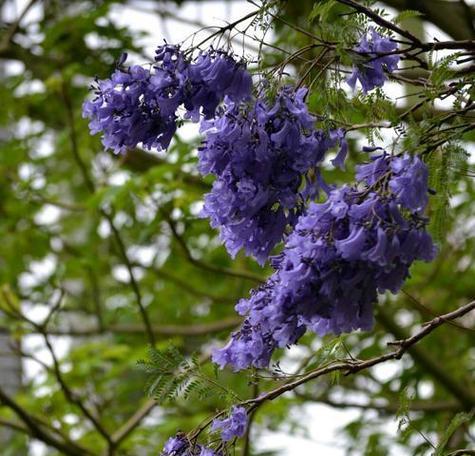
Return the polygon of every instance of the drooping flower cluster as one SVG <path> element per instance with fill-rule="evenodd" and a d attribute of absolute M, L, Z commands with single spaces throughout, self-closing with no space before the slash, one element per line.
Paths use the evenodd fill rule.
<path fill-rule="evenodd" d="M 201 130 L 205 135 L 205 142 L 199 153 L 200 171 L 204 174 L 214 174 L 217 178 L 210 193 L 206 195 L 203 215 L 209 217 L 213 227 L 218 228 L 229 253 L 233 256 L 241 249 L 253 256 L 262 264 L 267 260 L 273 247 L 282 240 L 286 229 L 294 225 L 306 201 L 317 194 L 320 180 L 317 167 L 330 147 L 340 144 L 340 151 L 333 162 L 335 166 L 343 167 L 347 147 L 343 130 L 333 130 L 327 134 L 315 129 L 315 118 L 309 113 L 305 102 L 306 90 L 287 87 L 280 90 L 273 102 L 252 98 L 252 79 L 244 64 L 223 51 L 210 50 L 202 53 L 190 62 L 180 47 L 166 44 L 157 49 L 154 65 L 148 70 L 140 66 L 118 67 L 109 80 L 97 81 L 96 98 L 84 104 L 83 114 L 90 119 L 90 128 L 93 133 L 102 133 L 103 144 L 117 153 L 141 145 L 146 148 L 160 150 L 168 147 L 180 121 L 179 110 L 184 112 L 182 117 L 196 121 L 201 120 Z"/>
<path fill-rule="evenodd" d="M 346 154 L 346 144 L 342 130 L 338 130 L 326 135 L 314 127 L 315 119 L 308 111 L 305 101 L 307 90 L 285 87 L 277 94 L 274 104 L 260 99 L 253 103 L 238 103 L 228 100 L 220 115 L 215 119 L 203 122 L 201 128 L 205 135 L 205 141 L 199 152 L 199 169 L 202 174 L 214 174 L 217 178 L 210 193 L 206 195 L 203 215 L 209 217 L 213 227 L 218 228 L 229 253 L 233 256 L 241 249 L 253 256 L 262 264 L 266 261 L 272 248 L 281 241 L 286 227 L 294 225 L 301 212 L 306 195 L 313 196 L 318 189 L 318 182 L 312 181 L 303 186 L 303 178 L 309 170 L 314 169 L 323 159 L 326 151 L 337 143 L 341 143 L 341 150 L 334 164 L 341 166 Z"/>
<path fill-rule="evenodd" d="M 231 56 L 221 51 L 213 50 L 201 54 L 193 61 L 188 60 L 178 46 L 165 44 L 157 49 L 154 63 L 149 70 L 137 65 L 124 68 L 117 68 L 110 79 L 97 81 L 95 88 L 96 99 L 84 102 L 83 115 L 90 119 L 90 129 L 93 134 L 102 133 L 104 146 L 117 152 L 122 152 L 139 144 L 148 149 L 155 148 L 159 150 L 167 148 L 177 128 L 179 106 L 183 106 L 186 111 L 184 117 L 198 122 L 201 113 L 205 118 L 212 118 L 219 104 L 226 95 L 235 102 L 251 97 L 252 79 L 242 62 L 238 62 Z"/>
<path fill-rule="evenodd" d="M 431 261 L 437 252 L 426 228 L 427 220 L 421 215 L 427 203 L 427 168 L 419 158 L 406 155 L 396 158 L 384 153 L 358 168 L 356 176 L 361 186 L 345 186 L 331 190 L 327 201 L 322 204 L 311 203 L 306 213 L 300 217 L 294 231 L 287 240 L 284 251 L 274 259 L 275 272 L 261 288 L 253 292 L 250 298 L 241 300 L 236 307 L 237 312 L 246 317 L 241 329 L 233 335 L 227 346 L 214 352 L 212 359 L 222 367 L 229 364 L 238 370 L 251 366 L 267 367 L 274 350 L 297 342 L 307 329 L 318 334 L 349 332 L 358 329 L 370 329 L 373 321 L 372 308 L 379 292 L 390 291 L 396 294 L 409 274 L 409 268 L 415 260 Z"/>
<path fill-rule="evenodd" d="M 388 38 L 383 37 L 372 28 L 369 32 L 369 37 L 365 34 L 358 45 L 354 50 L 357 54 L 352 72 L 347 82 L 354 91 L 357 81 L 360 81 L 364 94 L 377 87 L 382 87 L 387 78 L 385 70 L 390 73 L 397 69 L 397 66 L 400 59 L 399 55 L 394 53 L 398 48 L 397 43 Z"/>
<path fill-rule="evenodd" d="M 211 431 L 221 431 L 221 439 L 225 442 L 229 441 L 236 437 L 242 437 L 246 431 L 247 425 L 247 414 L 245 408 L 237 406 L 239 407 L 233 407 L 230 414 L 228 418 L 222 419 L 215 419 L 212 424 Z"/>
<path fill-rule="evenodd" d="M 83 114 L 90 119 L 91 133 L 101 133 L 104 147 L 121 152 L 139 145 L 160 150 L 168 148 L 179 123 L 186 119 L 200 122 L 205 138 L 199 153 L 199 171 L 216 177 L 210 193 L 206 195 L 203 213 L 219 231 L 229 253 L 233 256 L 242 249 L 263 265 L 279 241 L 286 240 L 282 253 L 271 260 L 275 271 L 265 284 L 237 304 L 236 309 L 245 319 L 239 331 L 233 333 L 227 346 L 213 353 L 213 361 L 223 367 L 230 364 L 235 370 L 268 366 L 275 349 L 296 343 L 308 329 L 320 335 L 372 328 L 372 308 L 380 292 L 397 292 L 409 274 L 409 268 L 415 260 L 431 261 L 435 255 L 435 248 L 427 231 L 423 212 L 428 202 L 427 169 L 421 160 L 408 155 L 393 157 L 384 152 L 357 168 L 355 186 L 330 187 L 323 182 L 318 168 L 330 148 L 339 145 L 340 149 L 332 164 L 342 169 L 347 152 L 345 130 L 333 130 L 327 133 L 317 129 L 305 101 L 307 90 L 284 87 L 278 91 L 273 101 L 252 97 L 252 79 L 244 64 L 225 52 L 212 49 L 191 59 L 177 46 L 165 44 L 157 49 L 154 64 L 148 69 L 138 66 L 123 67 L 124 58 L 110 78 L 96 83 L 96 99 L 84 103 Z M 355 66 L 347 83 L 354 89 L 359 80 L 365 93 L 384 84 L 387 72 L 395 71 L 398 63 L 397 44 L 371 29 L 355 49 Z M 217 450 L 204 446 L 180 433 L 167 441 L 161 456 L 222 456 L 227 442 L 244 435 L 247 425 L 247 411 L 242 407 L 233 407 L 228 417 L 212 421 L 211 432 L 221 432 Z M 322 188 L 329 196 L 322 205 L 312 202 Z"/>
<path fill-rule="evenodd" d="M 169 438 L 164 447 L 162 452 L 160 456 L 222 456 L 222 453 L 218 451 L 218 452 L 210 448 L 197 443 L 193 443 L 188 440 L 184 435 L 179 434 L 174 437 Z"/>

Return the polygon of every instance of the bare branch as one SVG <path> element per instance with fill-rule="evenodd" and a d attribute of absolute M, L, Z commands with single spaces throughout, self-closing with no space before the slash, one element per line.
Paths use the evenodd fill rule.
<path fill-rule="evenodd" d="M 60 369 L 60 365 L 53 348 L 49 340 L 48 336 L 43 328 L 38 327 L 42 334 L 49 352 L 50 352 L 53 362 L 53 371 L 58 382 L 67 400 L 78 407 L 86 418 L 89 420 L 94 427 L 108 443 L 112 442 L 110 436 L 99 420 L 84 404 L 77 394 L 70 389 L 63 377 Z"/>
<path fill-rule="evenodd" d="M 249 405 L 251 410 L 261 405 L 265 402 L 276 398 L 287 392 L 295 389 L 299 386 L 329 373 L 339 371 L 343 372 L 347 375 L 351 375 L 387 361 L 399 359 L 412 347 L 429 334 L 447 321 L 456 319 L 467 314 L 475 309 L 475 301 L 472 302 L 444 315 L 439 316 L 428 322 L 417 332 L 412 336 L 397 342 L 399 348 L 383 355 L 365 360 L 354 360 L 352 359 L 340 360 L 325 366 L 311 371 L 307 374 L 297 379 L 284 384 L 257 397 L 244 402 L 243 405 Z M 471 391 L 465 391 L 463 396 L 458 397 L 463 408 L 471 409 L 475 404 L 475 394 Z"/>
<path fill-rule="evenodd" d="M 365 15 L 379 25 L 393 31 L 406 38 L 412 43 L 410 49 L 415 49 L 417 48 L 426 51 L 448 49 L 455 50 L 460 49 L 464 49 L 472 51 L 475 50 L 475 41 L 470 39 L 465 40 L 447 41 L 438 41 L 426 43 L 421 42 L 417 37 L 408 31 L 383 18 L 377 13 L 353 0 L 337 0 L 338 2 L 346 5 Z"/>
<path fill-rule="evenodd" d="M 475 7 L 461 5 L 460 3 L 448 0 L 419 0 L 415 3 L 414 0 L 384 0 L 384 3 L 399 10 L 415 9 L 419 11 L 423 14 L 422 18 L 432 23 L 451 36 L 457 39 L 468 39 L 473 38 L 474 34 L 472 18 L 475 13 Z"/>
<path fill-rule="evenodd" d="M 422 44 L 420 40 L 414 35 L 408 31 L 401 28 L 389 21 L 388 21 L 370 9 L 352 0 L 337 0 L 338 2 L 346 5 L 351 7 L 357 11 L 362 13 L 371 19 L 377 24 L 388 29 L 393 31 L 406 38 L 413 43 L 418 45 Z"/>
<path fill-rule="evenodd" d="M 22 21 L 27 14 L 34 5 L 37 0 L 30 0 L 26 5 L 23 10 L 18 17 L 10 26 L 7 30 L 2 39 L 0 43 L 0 52 L 4 51 L 4 50 L 8 49 L 10 43 L 13 37 L 18 30 Z"/>
<path fill-rule="evenodd" d="M 463 383 L 457 379 L 453 378 L 452 374 L 422 347 L 417 345 L 408 346 L 408 352 L 418 365 L 428 373 L 440 385 L 464 406 L 464 408 L 470 408 L 470 404 L 475 404 L 475 398 L 473 392 L 467 389 Z M 382 309 L 379 309 L 377 317 L 378 322 L 390 333 L 400 340 L 405 340 L 407 335 L 394 321 L 392 317 Z"/>

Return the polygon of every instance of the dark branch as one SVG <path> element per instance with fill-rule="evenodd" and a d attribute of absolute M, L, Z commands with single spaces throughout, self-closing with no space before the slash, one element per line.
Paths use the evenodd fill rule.
<path fill-rule="evenodd" d="M 72 444 L 72 442 L 66 443 L 58 439 L 43 429 L 29 413 L 15 401 L 5 393 L 5 392 L 0 385 L 0 402 L 12 410 L 16 415 L 25 425 L 32 436 L 49 445 L 55 448 L 66 455 L 77 456 L 93 455 L 90 451 L 76 444 Z"/>
<path fill-rule="evenodd" d="M 475 13 L 475 7 L 464 6 L 457 2 L 444 0 L 384 0 L 384 3 L 399 10 L 408 10 L 406 9 L 417 10 L 423 14 L 422 18 L 438 27 L 452 37 L 459 40 L 470 39 L 474 37 L 474 33 L 472 19 Z"/>
<path fill-rule="evenodd" d="M 346 5 L 351 7 L 357 11 L 364 14 L 371 19 L 377 24 L 383 27 L 393 31 L 398 34 L 406 38 L 414 44 L 418 45 L 422 44 L 420 40 L 414 35 L 408 31 L 401 28 L 389 21 L 383 18 L 379 15 L 370 9 L 352 0 L 337 0 L 338 2 Z"/>
<path fill-rule="evenodd" d="M 217 322 L 188 325 L 155 325 L 151 327 L 156 336 L 173 336 L 196 337 L 220 332 L 232 329 L 240 324 L 242 320 L 240 317 L 231 317 Z M 88 337 L 107 334 L 113 334 L 136 335 L 140 336 L 144 334 L 143 326 L 132 324 L 119 324 L 115 325 L 109 325 L 102 328 L 98 327 L 84 327 L 78 328 L 74 327 L 66 328 L 56 328 L 52 327 L 48 329 L 48 334 L 54 336 L 83 337 Z M 32 331 L 28 331 L 28 334 L 42 334 L 36 328 Z M 0 331 L 7 328 L 0 327 Z"/>
<path fill-rule="evenodd" d="M 395 342 L 399 348 L 383 355 L 365 360 L 359 360 L 349 359 L 338 361 L 320 368 L 311 371 L 307 374 L 297 379 L 284 384 L 253 399 L 243 402 L 244 406 L 249 404 L 251 411 L 265 402 L 273 400 L 287 392 L 294 390 L 301 385 L 327 374 L 338 371 L 344 372 L 347 375 L 351 375 L 372 367 L 383 363 L 389 360 L 396 360 L 400 358 L 421 340 L 447 321 L 459 318 L 467 314 L 475 309 L 475 300 L 452 312 L 439 316 L 423 325 L 422 329 L 417 332 L 412 336 Z M 461 390 L 461 394 L 458 398 L 465 409 L 472 409 L 475 405 L 475 394 L 470 390 Z"/>

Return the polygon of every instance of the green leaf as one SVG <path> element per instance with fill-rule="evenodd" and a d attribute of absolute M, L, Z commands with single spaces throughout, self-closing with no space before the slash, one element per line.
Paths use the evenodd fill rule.
<path fill-rule="evenodd" d="M 308 22 L 313 22 L 318 20 L 325 21 L 331 13 L 333 8 L 339 4 L 334 0 L 324 0 L 319 2 L 315 2 L 311 12 L 308 17 Z"/>
<path fill-rule="evenodd" d="M 419 11 L 413 10 L 405 10 L 401 12 L 394 18 L 393 22 L 396 24 L 400 24 L 410 19 L 421 17 L 424 15 Z"/>
<path fill-rule="evenodd" d="M 435 456 L 444 456 L 445 452 L 444 451 L 449 440 L 453 433 L 462 425 L 472 420 L 475 414 L 475 410 L 469 413 L 465 412 L 461 412 L 455 415 L 449 424 L 441 437 L 439 444 L 437 446 L 436 451 L 432 454 Z"/>

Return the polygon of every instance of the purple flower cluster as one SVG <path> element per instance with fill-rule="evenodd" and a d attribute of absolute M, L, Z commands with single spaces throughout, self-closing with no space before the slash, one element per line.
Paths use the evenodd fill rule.
<path fill-rule="evenodd" d="M 201 129 L 205 135 L 205 140 L 199 152 L 199 169 L 202 174 L 214 174 L 217 178 L 210 193 L 206 195 L 203 215 L 210 218 L 212 226 L 220 229 L 220 234 L 229 253 L 234 257 L 240 249 L 253 256 L 262 264 L 266 261 L 272 248 L 282 240 L 286 227 L 294 225 L 302 209 L 306 197 L 313 196 L 318 189 L 318 181 L 309 181 L 303 186 L 304 176 L 322 161 L 327 150 L 339 142 L 341 149 L 334 163 L 341 167 L 346 154 L 346 145 L 343 132 L 338 130 L 326 135 L 314 127 L 315 119 L 308 111 L 305 101 L 307 90 L 284 87 L 277 95 L 273 104 L 260 99 L 252 103 L 236 103 L 229 99 L 218 118 L 203 122 Z"/>
<path fill-rule="evenodd" d="M 164 447 L 163 451 L 161 452 L 161 456 L 222 456 L 222 452 L 217 452 L 211 448 L 195 443 L 190 442 L 184 435 L 180 434 L 173 437 L 169 438 Z"/>
<path fill-rule="evenodd" d="M 246 431 L 247 425 L 247 414 L 245 408 L 240 406 L 236 406 L 231 409 L 230 415 L 226 418 L 222 419 L 217 418 L 212 422 L 211 431 L 221 431 L 221 441 L 226 443 L 237 437 L 242 437 Z M 168 439 L 160 456 L 222 456 L 222 452 L 213 449 L 191 441 L 187 439 L 185 434 L 179 434 Z"/>
<path fill-rule="evenodd" d="M 373 29 L 369 29 L 370 37 L 364 35 L 358 45 L 354 50 L 358 55 L 351 75 L 346 81 L 354 91 L 358 79 L 361 84 L 364 94 L 377 87 L 382 87 L 386 79 L 385 70 L 391 73 L 396 69 L 400 59 L 398 54 L 394 54 L 398 47 L 396 43 L 390 39 L 383 37 Z"/>
<path fill-rule="evenodd" d="M 246 317 L 241 329 L 233 334 L 229 343 L 222 349 L 214 351 L 213 360 L 222 367 L 229 364 L 237 371 L 250 366 L 267 367 L 274 349 L 296 343 L 307 329 L 318 334 L 347 332 L 358 329 L 370 330 L 373 322 L 372 309 L 378 294 L 387 290 L 396 293 L 409 275 L 409 268 L 415 260 L 431 261 L 437 252 L 426 228 L 427 221 L 422 214 L 428 201 L 427 168 L 419 158 L 406 155 L 396 158 L 384 153 L 367 164 L 358 167 L 356 176 L 360 186 L 345 186 L 331 190 L 326 202 L 322 204 L 310 203 L 306 213 L 299 218 L 294 231 L 288 238 L 283 252 L 272 261 L 276 271 L 262 287 L 253 292 L 250 298 L 241 300 L 236 307 L 237 312 Z"/>
<path fill-rule="evenodd" d="M 242 437 L 246 431 L 247 425 L 247 415 L 246 411 L 244 407 L 233 407 L 230 414 L 228 418 L 222 419 L 215 419 L 212 424 L 211 430 L 214 431 L 221 430 L 221 439 L 225 442 L 229 441 L 236 437 Z"/>
<path fill-rule="evenodd" d="M 201 114 L 206 118 L 212 118 L 219 104 L 225 96 L 236 101 L 245 100 L 251 96 L 252 80 L 243 63 L 237 61 L 231 56 L 221 51 L 212 50 L 201 54 L 193 61 L 188 60 L 178 46 L 165 44 L 157 49 L 154 65 L 147 69 L 136 65 L 125 68 L 118 68 L 109 79 L 97 81 L 95 88 L 96 98 L 83 104 L 83 116 L 90 119 L 90 129 L 93 134 L 102 133 L 104 147 L 120 152 L 129 148 L 133 148 L 140 143 L 146 148 L 167 149 L 177 128 L 178 115 L 177 111 L 180 106 L 184 107 L 186 112 L 184 117 L 198 122 Z"/>

